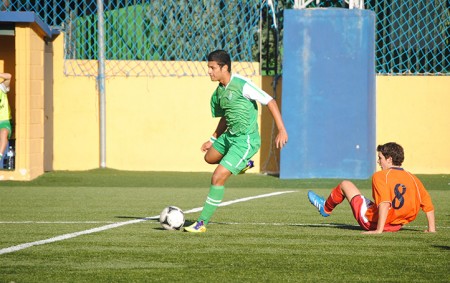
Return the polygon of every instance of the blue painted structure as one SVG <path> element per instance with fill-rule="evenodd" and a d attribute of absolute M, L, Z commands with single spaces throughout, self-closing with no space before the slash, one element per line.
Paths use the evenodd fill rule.
<path fill-rule="evenodd" d="M 280 178 L 284 179 L 305 178 L 346 178 L 365 179 L 370 177 L 376 169 L 376 132 L 375 117 L 376 103 L 375 80 L 375 13 L 367 10 L 331 8 L 321 9 L 284 10 L 283 59 L 283 79 L 282 106 L 283 116 L 289 135 L 289 144 L 281 151 Z"/>
<path fill-rule="evenodd" d="M 52 41 L 60 33 L 59 29 L 55 29 L 50 27 L 41 20 L 38 15 L 33 12 L 12 12 L 2 11 L 0 14 L 0 23 L 12 23 L 16 24 L 21 23 L 26 23 L 31 24 L 32 27 L 37 26 L 37 32 L 42 35 L 45 40 Z"/>

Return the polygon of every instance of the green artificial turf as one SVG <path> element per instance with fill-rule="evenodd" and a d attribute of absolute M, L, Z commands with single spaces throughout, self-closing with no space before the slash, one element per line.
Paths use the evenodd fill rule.
<path fill-rule="evenodd" d="M 0 251 L 12 247 L 85 231 L 93 232 L 0 254 L 0 282 L 316 282 L 449 282 L 450 244 L 449 201 L 450 175 L 419 175 L 431 194 L 435 207 L 438 232 L 434 234 L 422 233 L 426 228 L 426 217 L 422 211 L 416 220 L 403 228 L 400 232 L 377 235 L 363 235 L 352 216 L 349 205 L 345 203 L 337 207 L 332 216 L 323 219 L 305 197 L 309 188 L 325 196 L 339 181 L 330 179 L 282 180 L 275 177 L 253 174 L 232 177 L 227 184 L 224 203 L 238 199 L 278 192 L 287 193 L 235 203 L 218 208 L 205 234 L 196 234 L 163 230 L 156 218 L 165 206 L 175 205 L 186 211 L 202 206 L 209 189 L 210 173 L 140 172 L 127 172 L 104 169 L 82 172 L 57 172 L 47 173 L 31 182 L 0 182 Z M 370 180 L 354 180 L 366 195 L 370 197 Z M 185 214 L 187 224 L 195 221 L 200 211 Z M 100 231 L 91 230 L 121 222 L 121 227 L 108 228 Z"/>

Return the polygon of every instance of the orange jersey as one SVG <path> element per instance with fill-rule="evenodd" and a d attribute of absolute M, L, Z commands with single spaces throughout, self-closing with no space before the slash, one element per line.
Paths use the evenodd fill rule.
<path fill-rule="evenodd" d="M 401 168 L 395 167 L 377 172 L 372 176 L 372 194 L 374 201 L 374 205 L 370 206 L 365 214 L 370 222 L 377 222 L 378 218 L 378 206 L 383 202 L 389 202 L 391 206 L 386 220 L 386 224 L 398 225 L 399 224 L 403 225 L 413 221 L 416 217 L 420 208 L 425 212 L 433 211 L 434 208 L 429 194 L 421 182 L 417 177 Z"/>

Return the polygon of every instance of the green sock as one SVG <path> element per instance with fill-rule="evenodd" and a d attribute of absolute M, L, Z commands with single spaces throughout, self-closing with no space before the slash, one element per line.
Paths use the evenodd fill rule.
<path fill-rule="evenodd" d="M 210 190 L 204 205 L 203 208 L 202 212 L 198 220 L 199 221 L 204 221 L 205 226 L 207 224 L 222 200 L 224 195 L 224 191 L 225 187 L 223 186 L 218 186 L 210 185 Z"/>

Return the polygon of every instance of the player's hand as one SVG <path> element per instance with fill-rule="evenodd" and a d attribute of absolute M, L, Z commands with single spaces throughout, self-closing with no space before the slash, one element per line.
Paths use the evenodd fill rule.
<path fill-rule="evenodd" d="M 367 231 L 361 233 L 363 234 L 381 234 L 382 232 L 383 231 L 373 230 L 371 231 Z"/>
<path fill-rule="evenodd" d="M 208 151 L 211 147 L 212 146 L 212 142 L 210 141 L 206 141 L 208 142 L 203 143 L 201 147 L 201 151 L 204 152 Z"/>
<path fill-rule="evenodd" d="M 277 135 L 275 140 L 276 148 L 283 148 L 288 141 L 288 135 L 286 131 L 287 130 L 280 130 Z"/>

